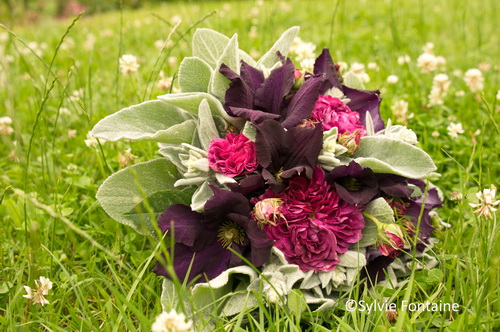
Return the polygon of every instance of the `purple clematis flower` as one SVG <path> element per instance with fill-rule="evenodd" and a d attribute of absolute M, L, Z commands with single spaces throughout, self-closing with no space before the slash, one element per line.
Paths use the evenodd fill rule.
<path fill-rule="evenodd" d="M 307 77 L 304 83 L 294 93 L 292 90 L 295 78 L 295 69 L 291 59 L 283 60 L 283 65 L 271 71 L 270 75 L 265 80 L 262 71 L 254 68 L 242 61 L 239 75 L 223 64 L 219 71 L 231 81 L 225 96 L 225 107 L 228 114 L 239 117 L 258 125 L 266 120 L 275 120 L 281 122 L 284 128 L 289 128 L 298 124 L 309 116 L 319 95 L 319 88 L 323 83 L 324 79 L 322 74 Z"/>
<path fill-rule="evenodd" d="M 358 164 L 352 160 L 348 165 L 335 167 L 326 177 L 327 182 L 334 185 L 339 196 L 345 201 L 353 205 L 364 205 L 371 201 L 379 192 L 377 178 L 371 169 L 367 168 L 363 168 Z"/>
<path fill-rule="evenodd" d="M 256 145 L 257 162 L 263 167 L 262 176 L 273 188 L 276 191 L 283 190 L 285 186 L 280 182 L 284 179 L 289 179 L 294 176 L 303 173 L 306 177 L 312 178 L 313 170 L 317 163 L 318 156 L 322 148 L 322 131 L 320 126 L 314 128 L 310 127 L 294 127 L 287 130 L 279 122 L 268 120 L 257 126 Z"/>
<path fill-rule="evenodd" d="M 214 196 L 206 202 L 204 214 L 192 211 L 189 206 L 178 204 L 172 205 L 162 213 L 157 223 L 162 232 L 169 231 L 173 233 L 175 244 L 173 251 L 173 267 L 178 279 L 191 281 L 202 274 L 203 278 L 199 281 L 209 280 L 216 277 L 228 268 L 243 264 L 241 258 L 233 254 L 228 248 L 233 249 L 258 267 L 263 265 L 269 257 L 274 241 L 268 239 L 265 233 L 250 216 L 251 208 L 247 199 L 241 194 L 228 191 L 215 186 L 211 186 Z M 163 265 L 158 261 L 153 271 L 159 275 L 171 277 Z"/>
<path fill-rule="evenodd" d="M 350 99 L 348 105 L 351 110 L 359 113 L 362 125 L 366 127 L 366 113 L 369 112 L 372 118 L 374 125 L 374 129 L 376 132 L 384 129 L 384 124 L 380 114 L 379 108 L 381 100 L 379 90 L 373 91 L 353 89 L 345 86 L 341 84 L 335 65 L 327 48 L 325 48 L 320 56 L 316 60 L 314 67 L 314 74 L 324 78 L 321 84 L 320 94 L 325 94 L 327 90 L 333 87 L 337 88 L 342 91 L 345 96 Z"/>

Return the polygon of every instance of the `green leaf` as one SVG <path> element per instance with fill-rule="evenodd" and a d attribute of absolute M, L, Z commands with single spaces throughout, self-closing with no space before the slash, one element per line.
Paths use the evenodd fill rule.
<path fill-rule="evenodd" d="M 192 42 L 193 55 L 203 60 L 213 68 L 215 68 L 217 63 L 230 40 L 228 37 L 216 31 L 210 29 L 202 28 L 195 31 Z"/>
<path fill-rule="evenodd" d="M 182 92 L 207 92 L 209 84 L 212 74 L 212 69 L 209 64 L 197 57 L 187 57 L 183 59 L 180 65 L 178 74 L 179 86 Z"/>
<path fill-rule="evenodd" d="M 156 100 L 146 102 L 126 108 L 104 118 L 96 124 L 91 133 L 92 136 L 105 139 L 109 141 L 115 141 L 124 138 L 139 141 L 144 140 L 168 143 L 174 143 L 191 142 L 193 135 L 193 129 L 196 125 L 191 114 L 163 101 Z"/>
<path fill-rule="evenodd" d="M 193 114 L 198 115 L 199 106 L 203 99 L 207 100 L 210 106 L 211 111 L 213 115 L 219 115 L 225 120 L 237 126 L 240 126 L 241 119 L 234 117 L 229 116 L 223 107 L 222 103 L 216 98 L 209 93 L 195 92 L 190 92 L 192 93 L 169 94 L 158 96 L 159 99 L 171 105 L 175 106 Z"/>
<path fill-rule="evenodd" d="M 208 151 L 211 141 L 220 137 L 216 127 L 213 116 L 211 112 L 210 106 L 207 99 L 203 99 L 199 106 L 198 121 L 198 134 L 201 146 L 204 150 Z"/>
<path fill-rule="evenodd" d="M 205 204 L 214 194 L 207 181 L 205 181 L 195 192 L 192 196 L 192 202 L 190 206 L 193 211 L 202 212 L 204 209 Z"/>
<path fill-rule="evenodd" d="M 307 305 L 303 294 L 300 290 L 296 289 L 292 289 L 288 296 L 288 302 L 287 300 L 288 307 L 294 315 L 299 316 L 303 312 Z"/>
<path fill-rule="evenodd" d="M 364 84 L 360 77 L 352 71 L 348 71 L 343 77 L 344 80 L 343 83 L 346 86 L 353 89 L 357 89 L 364 90 L 365 88 Z"/>
<path fill-rule="evenodd" d="M 167 206 L 177 203 L 185 203 L 186 199 L 189 194 L 188 190 L 172 190 L 174 183 L 177 179 L 177 171 L 175 166 L 171 162 L 164 158 L 159 158 L 146 162 L 137 164 L 122 170 L 108 177 L 100 187 L 97 193 L 96 197 L 108 215 L 120 223 L 130 226 L 139 233 L 144 234 L 151 234 L 154 230 L 150 216 L 146 211 L 141 211 L 133 212 L 136 207 L 142 207 L 141 203 L 144 203 L 144 197 L 151 198 L 150 205 L 156 217 L 164 211 Z M 165 201 L 160 202 L 160 199 Z"/>
<path fill-rule="evenodd" d="M 437 169 L 429 155 L 419 148 L 405 142 L 382 136 L 367 136 L 361 138 L 360 149 L 358 153 L 354 156 L 357 163 L 365 168 L 369 168 L 375 173 L 388 173 L 416 179 L 425 177 Z"/>
<path fill-rule="evenodd" d="M 281 36 L 270 49 L 270 50 L 263 55 L 258 62 L 256 66 L 261 67 L 269 68 L 273 67 L 276 63 L 280 61 L 277 55 L 277 52 L 280 52 L 282 56 L 287 56 L 288 54 L 294 38 L 296 37 L 301 27 L 295 26 L 285 31 Z"/>
<path fill-rule="evenodd" d="M 224 64 L 237 73 L 239 73 L 239 59 L 237 33 L 231 39 L 224 50 L 221 56 L 218 60 L 216 64 L 215 69 L 212 73 L 212 75 L 209 86 L 209 92 L 223 102 L 225 99 L 225 95 L 226 91 L 229 87 L 230 80 L 220 73 L 219 69 L 223 63 Z"/>
<path fill-rule="evenodd" d="M 389 205 L 384 198 L 377 198 L 369 203 L 365 208 L 365 212 L 371 215 L 380 221 L 386 223 L 390 224 L 395 222 L 394 213 L 392 209 Z M 362 232 L 362 239 L 358 243 L 353 245 L 353 249 L 358 245 L 362 247 L 373 245 L 377 242 L 377 236 L 378 232 L 376 224 L 368 218 L 365 218 L 365 227 Z"/>

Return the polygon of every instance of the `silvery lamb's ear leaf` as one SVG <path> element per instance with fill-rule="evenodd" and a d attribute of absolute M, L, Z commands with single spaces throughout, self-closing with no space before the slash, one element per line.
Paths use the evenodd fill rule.
<path fill-rule="evenodd" d="M 196 30 L 193 36 L 192 45 L 193 52 L 193 56 L 199 57 L 203 60 L 213 68 L 215 68 L 217 63 L 223 52 L 230 40 L 228 37 L 216 31 L 210 29 L 202 28 Z"/>
<path fill-rule="evenodd" d="M 368 112 L 366 112 L 366 128 L 367 136 L 372 136 L 375 134 L 373 120 L 370 113 Z"/>
<path fill-rule="evenodd" d="M 260 68 L 262 67 L 267 68 L 272 67 L 276 62 L 280 61 L 279 57 L 277 56 L 277 52 L 280 52 L 281 55 L 286 57 L 288 54 L 294 38 L 296 37 L 301 27 L 295 26 L 285 31 L 281 36 L 275 43 L 268 52 L 263 55 L 257 63 L 257 67 Z"/>
<path fill-rule="evenodd" d="M 97 123 L 91 132 L 92 136 L 105 139 L 109 141 L 115 141 L 124 138 L 139 141 L 143 140 L 177 144 L 191 141 L 195 124 L 193 115 L 174 106 L 159 100 L 154 100 L 125 108 L 113 114 L 106 117 Z"/>
<path fill-rule="evenodd" d="M 249 54 L 244 51 L 240 49 L 238 52 L 239 52 L 239 56 L 240 60 L 242 60 L 249 65 L 253 67 L 254 67 L 258 64 L 257 63 Z"/>
<path fill-rule="evenodd" d="M 201 146 L 204 150 L 208 151 L 211 141 L 219 137 L 219 135 L 207 99 L 203 99 L 199 106 L 198 119 L 198 134 Z"/>
<path fill-rule="evenodd" d="M 168 144 L 160 143 L 158 144 L 160 148 L 158 152 L 172 162 L 177 168 L 180 173 L 184 173 L 186 168 L 182 163 L 180 157 L 180 153 L 184 152 L 183 148 L 180 146 L 176 144 Z"/>
<path fill-rule="evenodd" d="M 200 104 L 203 99 L 207 99 L 208 102 L 213 115 L 219 115 L 225 120 L 231 123 L 237 127 L 241 125 L 242 120 L 238 118 L 229 116 L 220 101 L 209 93 L 191 92 L 192 93 L 169 94 L 158 96 L 159 99 L 167 103 L 180 108 L 193 114 L 198 115 L 199 107 Z"/>
<path fill-rule="evenodd" d="M 211 80 L 209 86 L 209 92 L 218 98 L 219 100 L 224 101 L 226 91 L 229 87 L 230 80 L 220 73 L 219 69 L 223 63 L 225 65 L 238 74 L 240 73 L 239 69 L 240 63 L 239 58 L 237 34 L 235 34 L 230 40 L 216 64 L 215 69 L 212 74 Z"/>
<path fill-rule="evenodd" d="M 380 221 L 384 223 L 390 224 L 395 222 L 394 212 L 390 206 L 384 198 L 380 197 L 368 203 L 364 210 L 367 213 L 371 215 Z M 353 248 L 356 248 L 357 246 L 362 247 L 373 245 L 377 242 L 377 238 L 378 232 L 376 224 L 370 219 L 365 217 L 365 227 L 362 232 L 362 236 L 361 240 L 357 243 L 353 245 Z"/>
<path fill-rule="evenodd" d="M 359 76 L 351 71 L 348 71 L 343 77 L 343 84 L 348 87 L 353 89 L 364 90 L 365 90 L 365 87 L 363 82 Z"/>
<path fill-rule="evenodd" d="M 204 207 L 206 202 L 214 195 L 212 190 L 209 185 L 209 184 L 206 180 L 195 192 L 192 196 L 191 203 L 190 207 L 193 211 L 200 212 L 204 211 Z"/>
<path fill-rule="evenodd" d="M 197 57 L 187 57 L 182 60 L 179 69 L 178 78 L 179 82 L 179 86 L 182 92 L 207 92 L 209 84 L 212 74 L 212 69 L 206 62 L 201 59 Z"/>
<path fill-rule="evenodd" d="M 227 315 L 235 314 L 249 306 L 254 306 L 255 297 L 252 294 L 245 291 L 250 282 L 258 277 L 256 272 L 248 266 L 238 266 L 226 270 L 217 277 L 205 283 L 200 283 L 195 285 L 192 292 L 192 299 L 194 304 L 197 309 L 201 310 L 208 307 L 218 299 L 228 295 L 231 291 L 233 287 L 233 283 L 238 279 L 241 283 L 236 291 L 241 290 L 246 297 L 248 293 L 249 300 L 244 307 L 232 308 L 225 306 L 222 312 Z M 228 301 L 235 305 L 242 305 L 246 302 L 241 303 L 235 302 L 230 300 L 238 294 L 234 294 L 230 296 Z M 242 277 L 246 280 L 241 281 Z M 239 295 L 237 299 L 241 299 Z M 254 301 L 250 301 L 251 297 Z"/>
<path fill-rule="evenodd" d="M 107 214 L 118 222 L 130 226 L 139 233 L 150 235 L 155 231 L 148 211 L 140 211 L 140 205 L 144 200 L 144 195 L 152 200 L 150 204 L 156 217 L 158 217 L 169 205 L 180 203 L 186 203 L 192 195 L 192 190 L 179 190 L 171 189 L 166 192 L 166 188 L 173 188 L 174 183 L 178 177 L 176 168 L 171 162 L 164 158 L 159 158 L 146 162 L 137 164 L 121 170 L 107 178 L 99 188 L 96 197 Z"/>
<path fill-rule="evenodd" d="M 410 178 L 416 179 L 425 177 L 437 169 L 429 155 L 421 149 L 403 141 L 397 140 L 384 136 L 367 136 L 361 138 L 360 149 L 354 156 L 356 162 L 364 168 L 369 168 L 375 173 L 386 173 L 399 175 Z"/>
<path fill-rule="evenodd" d="M 350 250 L 339 256 L 340 260 L 339 265 L 340 266 L 351 268 L 360 268 L 366 265 L 367 261 L 365 255 L 359 252 L 351 250 Z M 354 245 L 353 247 L 354 249 L 358 246 Z"/>
<path fill-rule="evenodd" d="M 252 125 L 251 122 L 247 121 L 244 126 L 242 131 L 243 135 L 253 142 L 257 141 L 256 140 L 256 130 L 255 126 Z"/>

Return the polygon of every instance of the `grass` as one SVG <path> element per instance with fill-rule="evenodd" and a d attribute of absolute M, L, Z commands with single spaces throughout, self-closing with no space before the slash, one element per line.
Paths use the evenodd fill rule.
<path fill-rule="evenodd" d="M 155 144 L 118 142 L 88 148 L 84 142 L 87 133 L 99 119 L 122 108 L 165 93 L 156 86 L 160 69 L 168 76 L 173 76 L 181 59 L 190 54 L 190 42 L 194 26 L 213 28 L 227 35 L 238 33 L 242 49 L 263 52 L 288 26 L 301 25 L 301 38 L 322 47 L 329 47 L 335 59 L 348 62 L 377 63 L 380 71 L 368 70 L 371 79 L 366 88 L 383 90 L 382 113 L 385 119 L 392 116 L 390 107 L 396 100 L 405 99 L 415 116 L 408 124 L 417 134 L 421 145 L 434 159 L 442 176 L 436 182 L 446 195 L 440 217 L 452 227 L 436 230 L 440 241 L 433 250 L 441 264 L 431 271 L 415 271 L 405 284 L 393 290 L 378 286 L 370 290 L 358 288 L 344 298 L 356 298 L 371 303 L 389 298 L 389 302 L 411 302 L 440 301 L 460 304 L 459 312 L 401 312 L 394 326 L 388 321 L 384 311 L 346 311 L 344 303 L 324 315 L 310 312 L 294 313 L 285 306 L 260 306 L 256 316 L 245 313 L 232 318 L 216 318 L 214 330 L 229 326 L 236 332 L 244 326 L 250 331 L 389 331 L 426 331 L 430 330 L 467 331 L 492 331 L 500 328 L 498 274 L 500 263 L 497 217 L 487 220 L 472 213 L 469 202 L 475 202 L 474 193 L 499 182 L 500 170 L 497 146 L 500 118 L 496 96 L 499 89 L 498 47 L 500 43 L 495 16 L 499 9 L 496 1 L 431 0 L 408 1 L 349 1 L 267 1 L 261 6 L 252 1 L 223 3 L 207 1 L 188 3 L 177 2 L 135 11 L 115 12 L 63 22 L 48 20 L 36 25 L 12 27 L 9 39 L 0 43 L 0 116 L 12 117 L 14 134 L 1 135 L 0 180 L 0 330 L 11 331 L 125 331 L 148 330 L 160 311 L 161 279 L 151 272 L 151 259 L 157 251 L 156 243 L 111 220 L 100 208 L 94 197 L 99 184 L 108 176 L 121 168 L 119 156 L 130 147 L 138 163 L 157 157 Z M 453 83 L 443 105 L 426 107 L 434 74 L 421 74 L 415 63 L 425 42 L 434 42 L 434 52 L 447 58 L 446 71 Z M 56 284 L 48 298 L 51 304 L 44 307 L 33 306 L 23 297 L 25 284 L 33 287 L 38 276 L 47 276 Z M 461 76 L 452 73 L 478 67 L 482 63 L 492 64 L 485 73 L 484 93 L 470 93 Z M 117 68 L 119 55 L 127 53 L 137 55 L 141 61 L 139 73 L 124 77 Z M 172 37 L 178 44 L 161 52 L 154 45 L 154 41 L 167 39 L 175 14 L 184 20 Z M 449 136 L 446 129 L 450 122 L 462 122 L 465 132 L 455 139 Z M 412 62 L 402 67 L 396 63 L 397 56 L 409 54 Z M 390 86 L 385 80 L 390 73 L 399 76 L 399 83 Z M 450 192 L 461 192 L 465 198 L 456 202 L 449 199 Z M 257 26 L 258 39 L 248 37 L 250 26 Z M 32 42 L 45 43 L 39 56 Z M 196 324 L 203 328 L 203 319 L 194 314 Z M 96 38 L 95 45 L 89 48 L 90 33 Z M 81 90 L 79 97 L 72 93 Z"/>

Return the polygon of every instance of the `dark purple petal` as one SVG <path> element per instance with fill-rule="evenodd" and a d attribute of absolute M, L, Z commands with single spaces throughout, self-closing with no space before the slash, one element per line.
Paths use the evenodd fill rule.
<path fill-rule="evenodd" d="M 289 58 L 285 63 L 285 64 L 273 70 L 268 77 L 255 93 L 255 107 L 267 112 L 277 114 L 281 114 L 284 98 L 290 91 L 294 82 L 294 66 Z"/>
<path fill-rule="evenodd" d="M 378 184 L 381 191 L 387 195 L 394 197 L 405 198 L 409 198 L 415 189 L 408 186 L 408 179 L 401 176 L 390 174 L 377 174 Z"/>
<path fill-rule="evenodd" d="M 380 91 L 376 90 L 377 91 L 360 90 L 354 89 L 344 86 L 343 85 L 342 89 L 346 97 L 350 99 L 348 105 L 351 110 L 359 113 L 362 124 L 366 127 L 366 112 L 369 112 L 372 118 L 375 132 L 377 132 L 384 129 L 384 124 L 382 118 L 381 118 L 379 109 L 381 100 L 380 96 Z"/>
<path fill-rule="evenodd" d="M 250 260 L 254 266 L 259 267 L 263 265 L 268 259 L 270 255 L 271 249 L 273 247 L 274 241 L 267 238 L 267 234 L 264 230 L 260 228 L 254 220 L 242 215 L 236 214 L 229 214 L 228 216 L 230 220 L 231 220 L 244 229 L 246 235 L 250 243 Z"/>
<path fill-rule="evenodd" d="M 282 122 L 283 128 L 289 128 L 295 126 L 310 115 L 318 98 L 320 85 L 323 83 L 323 76 L 314 76 L 307 79 L 294 95 L 286 110 L 285 120 Z"/>
<path fill-rule="evenodd" d="M 254 91 L 255 91 L 261 86 L 265 79 L 262 71 L 249 65 L 243 61 L 241 62 L 240 73 L 241 79 Z"/>
<path fill-rule="evenodd" d="M 231 183 L 227 184 L 230 189 L 235 192 L 238 192 L 246 196 L 247 195 L 258 190 L 264 186 L 265 182 L 261 174 L 253 174 L 244 177 L 236 183 Z"/>
<path fill-rule="evenodd" d="M 314 75 L 324 74 L 323 81 L 320 88 L 320 93 L 323 94 L 330 88 L 335 87 L 342 90 L 342 87 L 332 58 L 328 49 L 324 48 L 321 55 L 316 59 L 314 66 Z"/>
<path fill-rule="evenodd" d="M 217 227 L 226 221 L 227 221 L 227 215 L 231 213 L 241 214 L 247 216 L 250 214 L 251 210 L 249 202 L 242 194 L 222 189 L 214 185 L 210 185 L 211 188 L 214 194 L 205 204 L 205 208 L 203 224 L 209 228 L 213 228 Z"/>
<path fill-rule="evenodd" d="M 170 231 L 172 223 L 174 227 L 173 235 L 176 242 L 181 243 L 190 247 L 194 250 L 199 250 L 204 247 L 207 243 L 211 243 L 215 238 L 213 231 L 208 230 L 201 222 L 203 217 L 200 213 L 192 211 L 190 207 L 182 204 L 174 204 L 167 208 L 160 216 L 158 220 L 158 226 L 162 232 Z"/>
<path fill-rule="evenodd" d="M 177 243 L 174 248 L 173 257 L 173 268 L 178 278 L 182 281 L 186 278 L 189 268 L 191 267 L 190 273 L 187 279 L 188 281 L 192 281 L 196 276 L 201 275 L 197 282 L 202 282 L 210 280 L 216 277 L 228 268 L 229 263 L 231 256 L 231 252 L 223 247 L 218 241 L 217 241 L 194 253 L 189 246 Z M 163 265 L 158 261 L 153 270 L 156 274 L 170 278 L 172 278 Z"/>
<path fill-rule="evenodd" d="M 334 184 L 337 192 L 342 199 L 352 205 L 366 204 L 374 198 L 378 193 L 378 182 L 374 173 L 368 168 L 363 168 L 355 162 L 353 160 L 349 165 L 336 167 L 326 176 L 326 182 Z"/>
<path fill-rule="evenodd" d="M 281 116 L 277 114 L 267 113 L 262 111 L 245 108 L 233 107 L 229 107 L 232 114 L 239 117 L 244 119 L 244 120 L 252 122 L 253 124 L 257 124 L 261 123 L 266 120 L 280 120 Z"/>
<path fill-rule="evenodd" d="M 259 164 L 270 172 L 272 177 L 280 171 L 285 172 L 296 167 L 300 167 L 308 169 L 307 174 L 312 176 L 312 169 L 316 166 L 318 155 L 322 148 L 322 131 L 319 126 L 314 128 L 308 127 L 295 127 L 285 130 L 282 125 L 275 121 L 268 120 L 256 126 L 257 131 L 256 140 L 256 153 Z M 266 176 L 263 171 L 263 177 L 266 178 Z"/>
<path fill-rule="evenodd" d="M 291 128 L 286 132 L 284 144 L 288 145 L 286 150 L 291 152 L 283 166 L 283 170 L 287 170 L 297 166 L 303 166 L 310 167 L 311 171 L 316 165 L 319 154 L 322 148 L 323 134 L 321 127 L 318 126 L 313 128 L 309 127 L 297 127 Z"/>
<path fill-rule="evenodd" d="M 406 210 L 406 215 L 409 216 L 414 225 L 417 226 L 420 215 L 422 204 L 424 204 L 424 208 L 421 219 L 420 223 L 419 238 L 424 241 L 430 237 L 434 228 L 432 225 L 432 221 L 429 212 L 433 209 L 442 206 L 442 202 L 439 197 L 437 190 L 434 188 L 428 191 L 427 195 L 423 195 L 415 199 L 411 199 L 409 205 Z"/>
<path fill-rule="evenodd" d="M 379 251 L 374 249 L 368 249 L 367 254 L 367 258 L 368 262 L 365 268 L 361 272 L 360 276 L 360 280 L 366 279 L 369 287 L 373 287 L 380 281 L 385 280 L 386 270 L 389 265 L 395 260 L 390 257 L 381 255 Z"/>
<path fill-rule="evenodd" d="M 220 69 L 219 72 L 223 74 L 227 78 L 231 81 L 225 95 L 225 108 L 231 107 L 246 108 L 251 109 L 254 107 L 254 103 L 255 91 L 252 86 L 250 86 L 236 73 L 228 67 L 223 64 Z"/>

